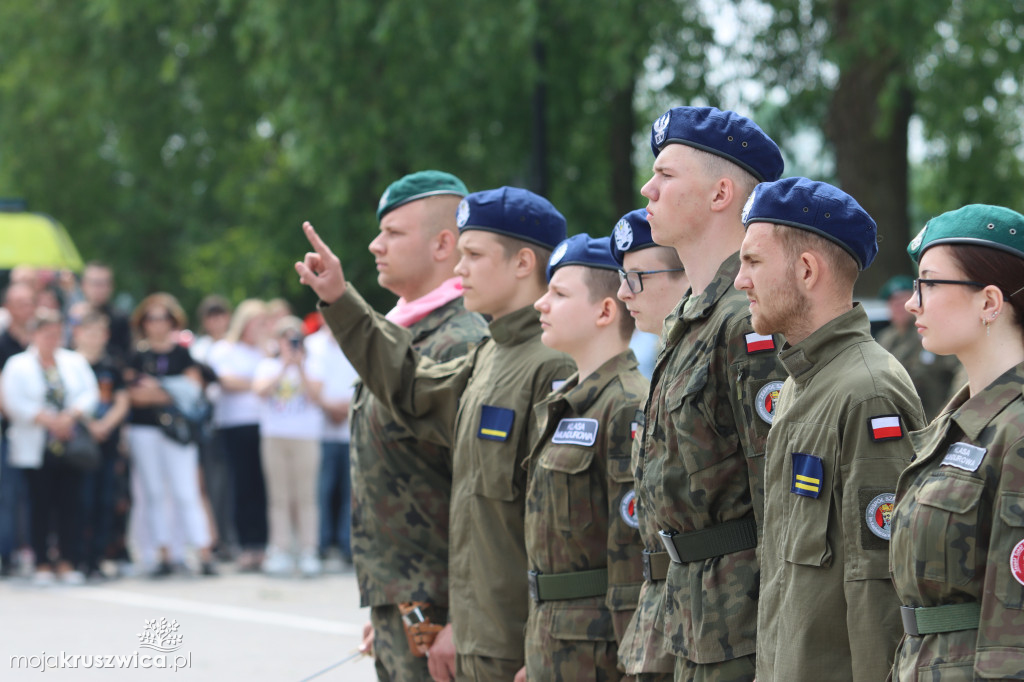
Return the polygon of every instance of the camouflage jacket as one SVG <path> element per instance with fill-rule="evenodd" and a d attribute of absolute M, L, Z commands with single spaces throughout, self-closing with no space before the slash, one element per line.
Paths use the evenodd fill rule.
<path fill-rule="evenodd" d="M 981 602 L 980 628 L 904 638 L 896 655 L 893 679 L 934 682 L 950 679 L 1024 679 L 1024 364 L 1018 364 L 972 398 L 965 386 L 951 402 L 951 409 L 925 429 L 911 435 L 919 458 L 899 477 L 890 553 L 892 576 L 902 605 L 927 607 L 968 602 Z"/>
<path fill-rule="evenodd" d="M 636 412 L 648 387 L 631 350 L 614 357 L 580 383 L 577 375 L 536 407 L 539 437 L 530 458 L 530 478 L 526 501 L 525 534 L 529 566 L 544 575 L 608 568 L 608 591 L 604 597 L 533 603 L 527 630 L 540 629 L 556 640 L 619 640 L 636 605 L 642 580 L 639 537 L 634 512 L 634 492 L 630 460 Z"/>
<path fill-rule="evenodd" d="M 924 349 L 921 344 L 921 338 L 913 324 L 901 334 L 893 324 L 880 331 L 877 338 L 879 344 L 896 358 L 906 369 L 922 402 L 926 418 L 931 419 L 937 416 L 958 387 L 953 384 L 960 364 L 955 355 L 940 356 Z"/>
<path fill-rule="evenodd" d="M 783 370 L 776 359 L 776 339 L 755 335 L 750 325 L 747 296 L 732 286 L 740 265 L 737 252 L 724 261 L 703 293 L 686 297 L 666 322 L 664 346 L 657 363 L 645 409 L 642 449 L 635 470 L 641 538 L 646 550 L 663 551 L 658 529 L 683 533 L 712 528 L 728 521 L 750 518 L 760 521 L 762 507 L 764 446 Z M 759 573 L 755 548 L 688 563 L 670 565 L 666 582 L 665 611 L 671 646 L 675 654 L 698 664 L 714 663 L 754 653 Z M 657 611 L 640 604 L 637 615 L 656 616 Z M 658 596 L 659 590 L 645 587 L 642 599 Z"/>
<path fill-rule="evenodd" d="M 567 355 L 547 348 L 540 341 L 539 313 L 529 306 L 489 323 L 490 336 L 463 357 L 440 364 L 423 357 L 412 348 L 410 331 L 384 320 L 349 286 L 345 294 L 322 311 L 341 347 L 371 392 L 390 408 L 396 420 L 421 439 L 452 448 L 453 474 L 449 545 L 450 614 L 458 653 L 520 661 L 523 656 L 524 630 L 528 609 L 527 565 L 523 532 L 526 473 L 521 466 L 537 433 L 531 409 L 572 373 L 573 363 Z"/>
<path fill-rule="evenodd" d="M 758 627 L 757 680 L 764 682 L 816 682 L 824 679 L 875 682 L 883 679 L 902 630 L 897 600 L 888 576 L 888 539 L 897 478 L 914 454 L 907 432 L 925 424 L 921 406 L 908 374 L 898 362 L 872 339 L 865 311 L 858 304 L 793 346 L 787 346 L 779 356 L 790 375 L 782 389 L 768 441 L 766 460 L 766 493 L 761 561 L 762 578 Z"/>
<path fill-rule="evenodd" d="M 420 440 L 398 422 L 378 399 L 360 383 L 353 396 L 351 421 L 352 495 L 352 547 L 362 606 L 390 605 L 405 601 L 424 601 L 441 606 L 448 606 L 448 532 L 451 485 L 451 454 L 449 448 Z M 441 362 L 465 355 L 468 349 L 486 335 L 486 323 L 480 315 L 466 311 L 460 297 L 436 309 L 410 327 L 413 348 L 425 356 Z"/>

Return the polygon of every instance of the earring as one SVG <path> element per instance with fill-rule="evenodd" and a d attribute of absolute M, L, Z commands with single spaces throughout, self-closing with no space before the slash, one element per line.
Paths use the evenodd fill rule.
<path fill-rule="evenodd" d="M 982 320 L 983 323 L 985 327 L 986 333 L 986 337 L 990 336 L 989 335 L 990 328 L 990 324 L 989 320 Z"/>

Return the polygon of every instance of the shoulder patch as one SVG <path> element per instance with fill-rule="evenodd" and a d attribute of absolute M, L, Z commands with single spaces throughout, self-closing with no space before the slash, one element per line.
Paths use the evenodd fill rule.
<path fill-rule="evenodd" d="M 630 439 L 635 440 L 639 426 L 638 422 L 634 421 L 630 425 Z"/>
<path fill-rule="evenodd" d="M 571 444 L 585 446 L 592 446 L 596 441 L 599 424 L 597 420 L 586 418 L 562 418 L 559 423 L 551 439 L 552 444 Z"/>
<path fill-rule="evenodd" d="M 792 457 L 792 477 L 791 492 L 798 495 L 805 496 L 817 499 L 820 495 L 821 488 L 823 483 L 823 463 L 822 458 L 808 454 L 793 452 Z"/>
<path fill-rule="evenodd" d="M 486 405 L 481 406 L 480 424 L 478 431 L 478 438 L 500 441 L 507 441 L 514 423 L 515 413 L 512 409 Z"/>
<path fill-rule="evenodd" d="M 888 541 L 891 537 L 891 519 L 895 504 L 895 493 L 881 493 L 872 498 L 868 503 L 865 512 L 865 521 L 870 532 L 881 539 Z"/>
<path fill-rule="evenodd" d="M 977 471 L 988 449 L 961 442 L 957 442 L 949 446 L 947 452 L 940 465 L 941 466 L 950 466 L 971 472 Z"/>
<path fill-rule="evenodd" d="M 1012 549 L 1010 560 L 1011 573 L 1018 583 L 1024 585 L 1024 540 L 1022 540 Z"/>
<path fill-rule="evenodd" d="M 898 414 L 892 414 L 890 415 L 881 415 L 868 418 L 868 427 L 869 433 L 873 441 L 877 442 L 902 439 L 904 435 L 901 418 Z"/>
<path fill-rule="evenodd" d="M 773 381 L 764 385 L 759 391 L 755 399 L 755 408 L 758 415 L 764 422 L 770 425 L 773 423 L 774 416 L 780 392 L 784 384 L 782 381 Z"/>
<path fill-rule="evenodd" d="M 772 350 L 775 349 L 774 339 L 772 335 L 763 335 L 752 332 L 745 335 L 746 350 L 748 354 Z"/>
<path fill-rule="evenodd" d="M 639 528 L 639 524 L 636 515 L 636 497 L 635 490 L 631 488 L 623 497 L 620 503 L 620 515 L 625 523 L 632 528 Z M 1024 545 L 1024 541 L 1022 541 L 1021 545 Z"/>

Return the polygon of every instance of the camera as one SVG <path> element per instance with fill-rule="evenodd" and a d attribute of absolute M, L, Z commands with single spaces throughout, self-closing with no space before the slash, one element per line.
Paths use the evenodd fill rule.
<path fill-rule="evenodd" d="M 293 350 L 301 350 L 302 346 L 302 339 L 296 336 L 288 337 L 288 341 Z"/>

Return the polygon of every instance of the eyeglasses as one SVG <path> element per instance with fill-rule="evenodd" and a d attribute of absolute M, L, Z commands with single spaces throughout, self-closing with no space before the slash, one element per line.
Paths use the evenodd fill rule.
<path fill-rule="evenodd" d="M 964 285 L 982 288 L 988 285 L 979 282 L 967 280 L 955 280 L 933 279 L 918 278 L 913 280 L 913 291 L 917 298 L 918 308 L 923 310 L 923 297 L 921 284 L 929 285 L 944 284 Z"/>
<path fill-rule="evenodd" d="M 635 295 L 643 292 L 643 275 L 650 275 L 662 273 L 677 272 L 683 272 L 684 268 L 676 268 L 674 269 L 667 269 L 644 271 L 624 271 L 619 268 L 618 272 L 620 283 L 625 281 L 631 293 Z"/>

